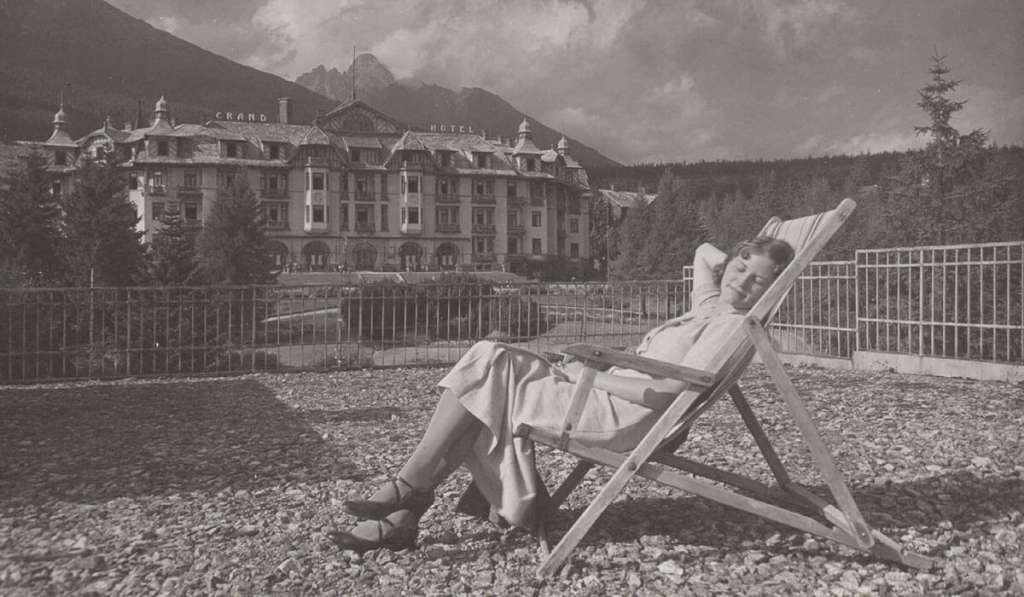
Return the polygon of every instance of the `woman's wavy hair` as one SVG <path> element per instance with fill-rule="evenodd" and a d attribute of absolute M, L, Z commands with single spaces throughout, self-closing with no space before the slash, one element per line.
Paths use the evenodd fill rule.
<path fill-rule="evenodd" d="M 753 239 L 742 241 L 734 245 L 723 262 L 714 268 L 713 272 L 715 276 L 716 283 L 720 283 L 725 270 L 729 262 L 734 258 L 746 252 L 767 256 L 776 266 L 773 275 L 778 276 L 792 260 L 795 255 L 795 251 L 789 243 L 783 240 L 765 236 L 758 236 Z"/>

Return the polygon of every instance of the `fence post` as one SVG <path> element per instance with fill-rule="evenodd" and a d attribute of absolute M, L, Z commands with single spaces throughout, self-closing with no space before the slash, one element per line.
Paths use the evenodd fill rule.
<path fill-rule="evenodd" d="M 918 314 L 918 352 L 919 356 L 924 354 L 923 346 L 924 314 L 924 262 L 924 249 L 919 249 L 919 281 Z"/>
<path fill-rule="evenodd" d="M 125 374 L 130 376 L 131 370 L 131 364 L 132 314 L 131 288 L 126 290 L 126 301 L 127 305 L 126 310 L 126 354 L 125 359 L 126 367 Z"/>
<path fill-rule="evenodd" d="M 859 250 L 854 253 L 854 278 L 855 308 L 853 321 L 854 327 L 854 348 L 851 354 L 851 361 L 856 352 L 861 350 L 861 344 L 860 333 L 861 335 L 860 320 L 861 309 L 860 302 L 860 252 Z"/>

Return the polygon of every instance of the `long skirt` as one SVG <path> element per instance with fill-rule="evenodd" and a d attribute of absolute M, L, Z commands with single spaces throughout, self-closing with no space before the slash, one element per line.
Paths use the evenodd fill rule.
<path fill-rule="evenodd" d="M 474 345 L 438 384 L 454 393 L 462 405 L 484 424 L 465 463 L 480 491 L 497 513 L 516 526 L 531 529 L 538 499 L 542 491 L 535 470 L 535 455 L 532 441 L 512 435 L 521 423 L 537 428 L 560 429 L 570 402 L 574 384 L 541 355 L 513 346 L 483 340 Z M 631 450 L 655 422 L 659 413 L 648 408 L 619 398 L 600 390 L 592 390 L 573 437 L 588 444 L 618 451 Z"/>

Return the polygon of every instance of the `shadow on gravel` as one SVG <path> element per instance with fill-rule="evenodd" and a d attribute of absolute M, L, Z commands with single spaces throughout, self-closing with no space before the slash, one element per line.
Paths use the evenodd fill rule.
<path fill-rule="evenodd" d="M 319 434 L 305 422 L 304 415 L 279 401 L 271 391 L 253 379 L 157 383 L 108 384 L 65 388 L 12 389 L 0 391 L 0 502 L 67 500 L 82 503 L 94 503 L 120 497 L 201 491 L 207 494 L 224 489 L 250 489 L 310 478 L 338 477 L 337 460 Z"/>
<path fill-rule="evenodd" d="M 394 407 L 368 407 L 364 408 L 330 410 L 322 409 L 313 409 L 303 410 L 303 416 L 307 419 L 326 423 L 339 424 L 358 422 L 380 422 L 390 420 L 394 417 L 401 417 L 406 410 Z"/>
<path fill-rule="evenodd" d="M 937 527 L 941 521 L 950 521 L 955 529 L 1006 516 L 1020 510 L 1019 497 L 1024 494 L 1024 480 L 1019 478 L 981 477 L 965 470 L 904 483 L 895 483 L 850 489 L 866 520 L 876 528 L 898 538 L 899 529 L 912 526 Z M 635 498 L 613 503 L 597 523 L 583 543 L 596 544 L 611 537 L 616 541 L 635 541 L 650 535 L 669 535 L 677 542 L 719 547 L 732 546 L 743 540 L 761 541 L 776 533 L 799 535 L 800 531 L 697 496 L 679 494 L 677 498 L 661 497 Z M 562 536 L 582 510 L 562 511 L 556 520 L 553 531 L 555 542 Z M 814 493 L 825 498 L 829 495 L 826 487 L 809 488 Z"/>

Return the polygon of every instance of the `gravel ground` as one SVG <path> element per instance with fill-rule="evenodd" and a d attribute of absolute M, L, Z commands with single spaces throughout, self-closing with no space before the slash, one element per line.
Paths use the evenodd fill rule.
<path fill-rule="evenodd" d="M 538 551 L 530 536 L 452 513 L 467 476 L 460 472 L 439 489 L 439 501 L 424 519 L 419 549 L 396 553 L 380 550 L 360 557 L 326 543 L 325 529 L 348 525 L 339 503 L 392 474 L 413 445 L 431 413 L 441 369 L 408 369 L 175 380 L 95 382 L 0 389 L 0 595 L 168 594 L 541 594 L 1024 594 L 1024 388 L 1015 385 L 912 376 L 798 368 L 791 372 L 868 521 L 914 550 L 938 559 L 937 567 L 923 574 L 639 479 L 605 513 L 559 576 L 544 582 L 533 580 Z M 732 405 L 724 400 L 706 414 L 681 453 L 768 481 L 769 475 Z M 746 393 L 794 478 L 821 493 L 822 487 L 762 369 L 754 367 L 743 380 Z M 553 533 L 562 533 L 608 473 L 594 471 L 565 505 Z M 541 449 L 542 471 L 550 479 L 569 471 L 568 458 Z"/>

